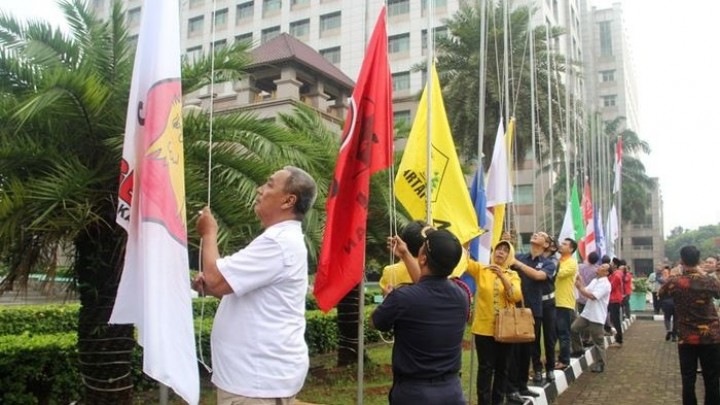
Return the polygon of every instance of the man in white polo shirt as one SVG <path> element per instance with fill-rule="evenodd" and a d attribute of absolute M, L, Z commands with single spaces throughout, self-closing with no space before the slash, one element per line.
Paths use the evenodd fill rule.
<path fill-rule="evenodd" d="M 222 299 L 215 315 L 211 340 L 213 373 L 212 381 L 217 388 L 218 405 L 290 405 L 302 387 L 309 367 L 308 349 L 304 339 L 305 326 L 305 299 L 308 283 L 307 251 L 301 227 L 301 221 L 314 202 L 316 195 L 316 182 L 303 170 L 288 165 L 272 175 L 264 185 L 258 186 L 254 209 L 265 231 L 243 249 L 230 256 L 220 257 L 217 241 L 218 224 L 208 208 L 203 209 L 196 226 L 202 238 L 202 259 L 203 271 L 193 280 L 193 289 Z"/>
<path fill-rule="evenodd" d="M 581 278 L 576 278 L 575 285 L 579 293 L 583 296 L 587 298 L 587 302 L 582 312 L 571 325 L 572 353 L 573 357 L 577 357 L 583 354 L 583 348 L 581 338 L 581 333 L 585 332 L 589 334 L 594 345 L 598 349 L 600 356 L 598 363 L 590 371 L 599 373 L 603 372 L 606 361 L 606 356 L 604 344 L 604 324 L 607 317 L 609 299 L 611 290 L 611 286 L 608 278 L 609 268 L 609 264 L 604 264 L 597 268 L 597 277 L 591 281 L 588 286 L 584 286 Z"/>

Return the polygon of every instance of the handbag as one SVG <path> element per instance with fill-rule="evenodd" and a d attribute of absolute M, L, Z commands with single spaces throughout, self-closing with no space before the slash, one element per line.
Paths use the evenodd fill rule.
<path fill-rule="evenodd" d="M 534 322 L 534 318 L 531 309 L 524 306 L 524 300 L 521 300 L 521 307 L 516 307 L 511 304 L 507 307 L 499 310 L 495 317 L 495 324 L 494 337 L 495 341 L 505 343 L 526 343 L 535 341 Z"/>

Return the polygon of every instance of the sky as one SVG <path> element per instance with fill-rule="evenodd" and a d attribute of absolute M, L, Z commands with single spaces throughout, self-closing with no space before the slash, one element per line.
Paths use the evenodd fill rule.
<path fill-rule="evenodd" d="M 677 226 L 696 230 L 699 226 L 720 223 L 720 108 L 720 53 L 713 51 L 720 36 L 720 2 L 709 0 L 686 0 L 679 2 L 672 0 L 622 0 L 628 38 L 631 44 L 635 70 L 640 118 L 638 134 L 652 146 L 652 154 L 642 159 L 650 176 L 659 178 L 664 207 L 664 231 L 666 235 Z M 0 0 L 0 11 L 11 13 L 21 18 L 41 18 L 58 25 L 63 24 L 62 15 L 54 0 Z M 589 0 L 600 7 L 612 5 L 612 0 Z"/>

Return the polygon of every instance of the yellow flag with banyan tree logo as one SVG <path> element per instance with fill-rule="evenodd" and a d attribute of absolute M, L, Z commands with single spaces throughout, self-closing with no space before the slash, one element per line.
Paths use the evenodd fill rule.
<path fill-rule="evenodd" d="M 431 72 L 432 92 L 431 120 L 432 128 L 432 159 L 431 200 L 432 220 L 434 227 L 447 229 L 458 237 L 463 244 L 481 233 L 474 208 L 469 193 L 467 184 L 458 159 L 445 110 L 437 73 L 433 64 Z M 426 197 L 427 183 L 426 179 L 427 157 L 427 85 L 423 92 L 418 109 L 395 180 L 395 193 L 397 199 L 414 219 L 421 219 L 426 217 L 427 202 Z"/>

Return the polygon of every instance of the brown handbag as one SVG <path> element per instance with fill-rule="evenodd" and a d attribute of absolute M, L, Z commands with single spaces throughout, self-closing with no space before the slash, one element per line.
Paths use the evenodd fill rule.
<path fill-rule="evenodd" d="M 495 316 L 495 324 L 494 337 L 495 341 L 505 343 L 526 343 L 535 341 L 534 322 L 534 318 L 531 309 L 524 307 L 524 300 L 521 300 L 521 307 L 516 307 L 511 302 L 507 308 L 501 308 Z"/>

